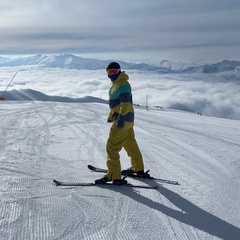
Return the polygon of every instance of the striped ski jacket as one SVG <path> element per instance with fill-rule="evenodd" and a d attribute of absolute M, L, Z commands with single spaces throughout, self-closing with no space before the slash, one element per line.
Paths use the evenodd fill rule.
<path fill-rule="evenodd" d="M 109 101 L 110 113 L 108 119 L 110 121 L 116 121 L 116 123 L 117 127 L 122 128 L 124 127 L 126 121 L 127 122 L 132 123 L 133 126 L 134 118 L 134 110 L 132 104 L 132 98 L 131 87 L 128 81 L 129 79 L 128 75 L 127 75 L 124 70 L 118 77 L 115 81 L 113 81 L 109 91 Z"/>

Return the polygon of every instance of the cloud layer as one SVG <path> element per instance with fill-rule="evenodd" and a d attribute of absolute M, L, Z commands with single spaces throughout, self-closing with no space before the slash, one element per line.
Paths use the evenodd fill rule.
<path fill-rule="evenodd" d="M 172 107 L 180 109 L 187 109 L 204 115 L 229 118 L 240 119 L 240 97 L 239 93 L 240 89 L 240 72 L 228 72 L 213 74 L 204 74 L 200 73 L 188 74 L 160 74 L 146 71 L 128 70 L 127 73 L 129 76 L 133 91 L 133 99 L 134 103 L 144 106 L 146 105 L 146 98 L 148 98 L 148 106 L 155 106 Z M 1 77 L 0 86 L 0 91 L 4 91 L 15 72 L 19 72 L 8 90 L 17 89 L 32 89 L 52 96 L 56 95 L 76 98 L 88 96 L 92 96 L 108 100 L 108 93 L 110 82 L 106 75 L 105 70 L 84 70 L 52 68 L 48 68 L 32 66 L 24 66 L 20 67 L 2 67 L 0 70 Z"/>

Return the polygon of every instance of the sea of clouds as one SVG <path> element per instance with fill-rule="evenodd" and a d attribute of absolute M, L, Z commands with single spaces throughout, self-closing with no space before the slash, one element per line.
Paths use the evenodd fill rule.
<path fill-rule="evenodd" d="M 132 87 L 134 103 L 144 106 L 161 106 L 165 108 L 175 108 L 181 110 L 186 110 L 195 112 L 203 115 L 228 118 L 236 119 L 240 119 L 240 76 L 239 71 L 235 72 L 224 72 L 212 74 L 195 73 L 181 74 L 160 74 L 156 72 L 133 70 L 127 70 L 126 72 L 129 76 Z M 110 81 L 107 77 L 105 69 L 99 70 L 84 70 L 61 68 L 50 68 L 38 66 L 19 66 L 15 67 L 0 67 L 0 91 L 4 91 L 12 77 L 17 71 L 17 75 L 7 90 L 20 89 L 32 89 L 53 96 L 65 96 L 75 98 L 79 98 L 87 96 L 92 96 L 107 100 Z"/>

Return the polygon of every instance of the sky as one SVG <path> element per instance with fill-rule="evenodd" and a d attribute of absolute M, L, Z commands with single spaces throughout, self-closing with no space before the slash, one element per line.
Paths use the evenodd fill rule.
<path fill-rule="evenodd" d="M 134 61 L 158 61 L 163 59 L 202 62 L 217 61 L 227 59 L 240 59 L 240 0 L 234 0 L 158 0 L 123 0 L 119 1 L 109 0 L 98 1 L 94 0 L 21 0 L 17 1 L 13 0 L 0 0 L 0 13 L 1 17 L 0 24 L 0 55 L 19 54 L 33 54 L 44 53 L 48 54 L 65 53 L 78 54 L 85 57 L 94 57 L 102 59 L 107 59 L 111 58 Z"/>

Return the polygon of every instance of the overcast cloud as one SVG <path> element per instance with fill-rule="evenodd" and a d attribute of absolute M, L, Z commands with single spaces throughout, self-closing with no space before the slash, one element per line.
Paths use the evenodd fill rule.
<path fill-rule="evenodd" d="M 50 0 L 22 0 L 18 1 L 12 0 L 0 0 L 0 13 L 1 17 L 0 26 L 0 54 L 25 54 L 48 53 L 71 53 L 105 59 L 110 58 L 140 61 L 152 61 L 164 59 L 176 60 L 211 61 L 240 58 L 240 0 L 234 0 L 131 0 L 124 0 L 120 1 L 110 0 L 103 0 L 99 1 L 93 0 Z"/>

